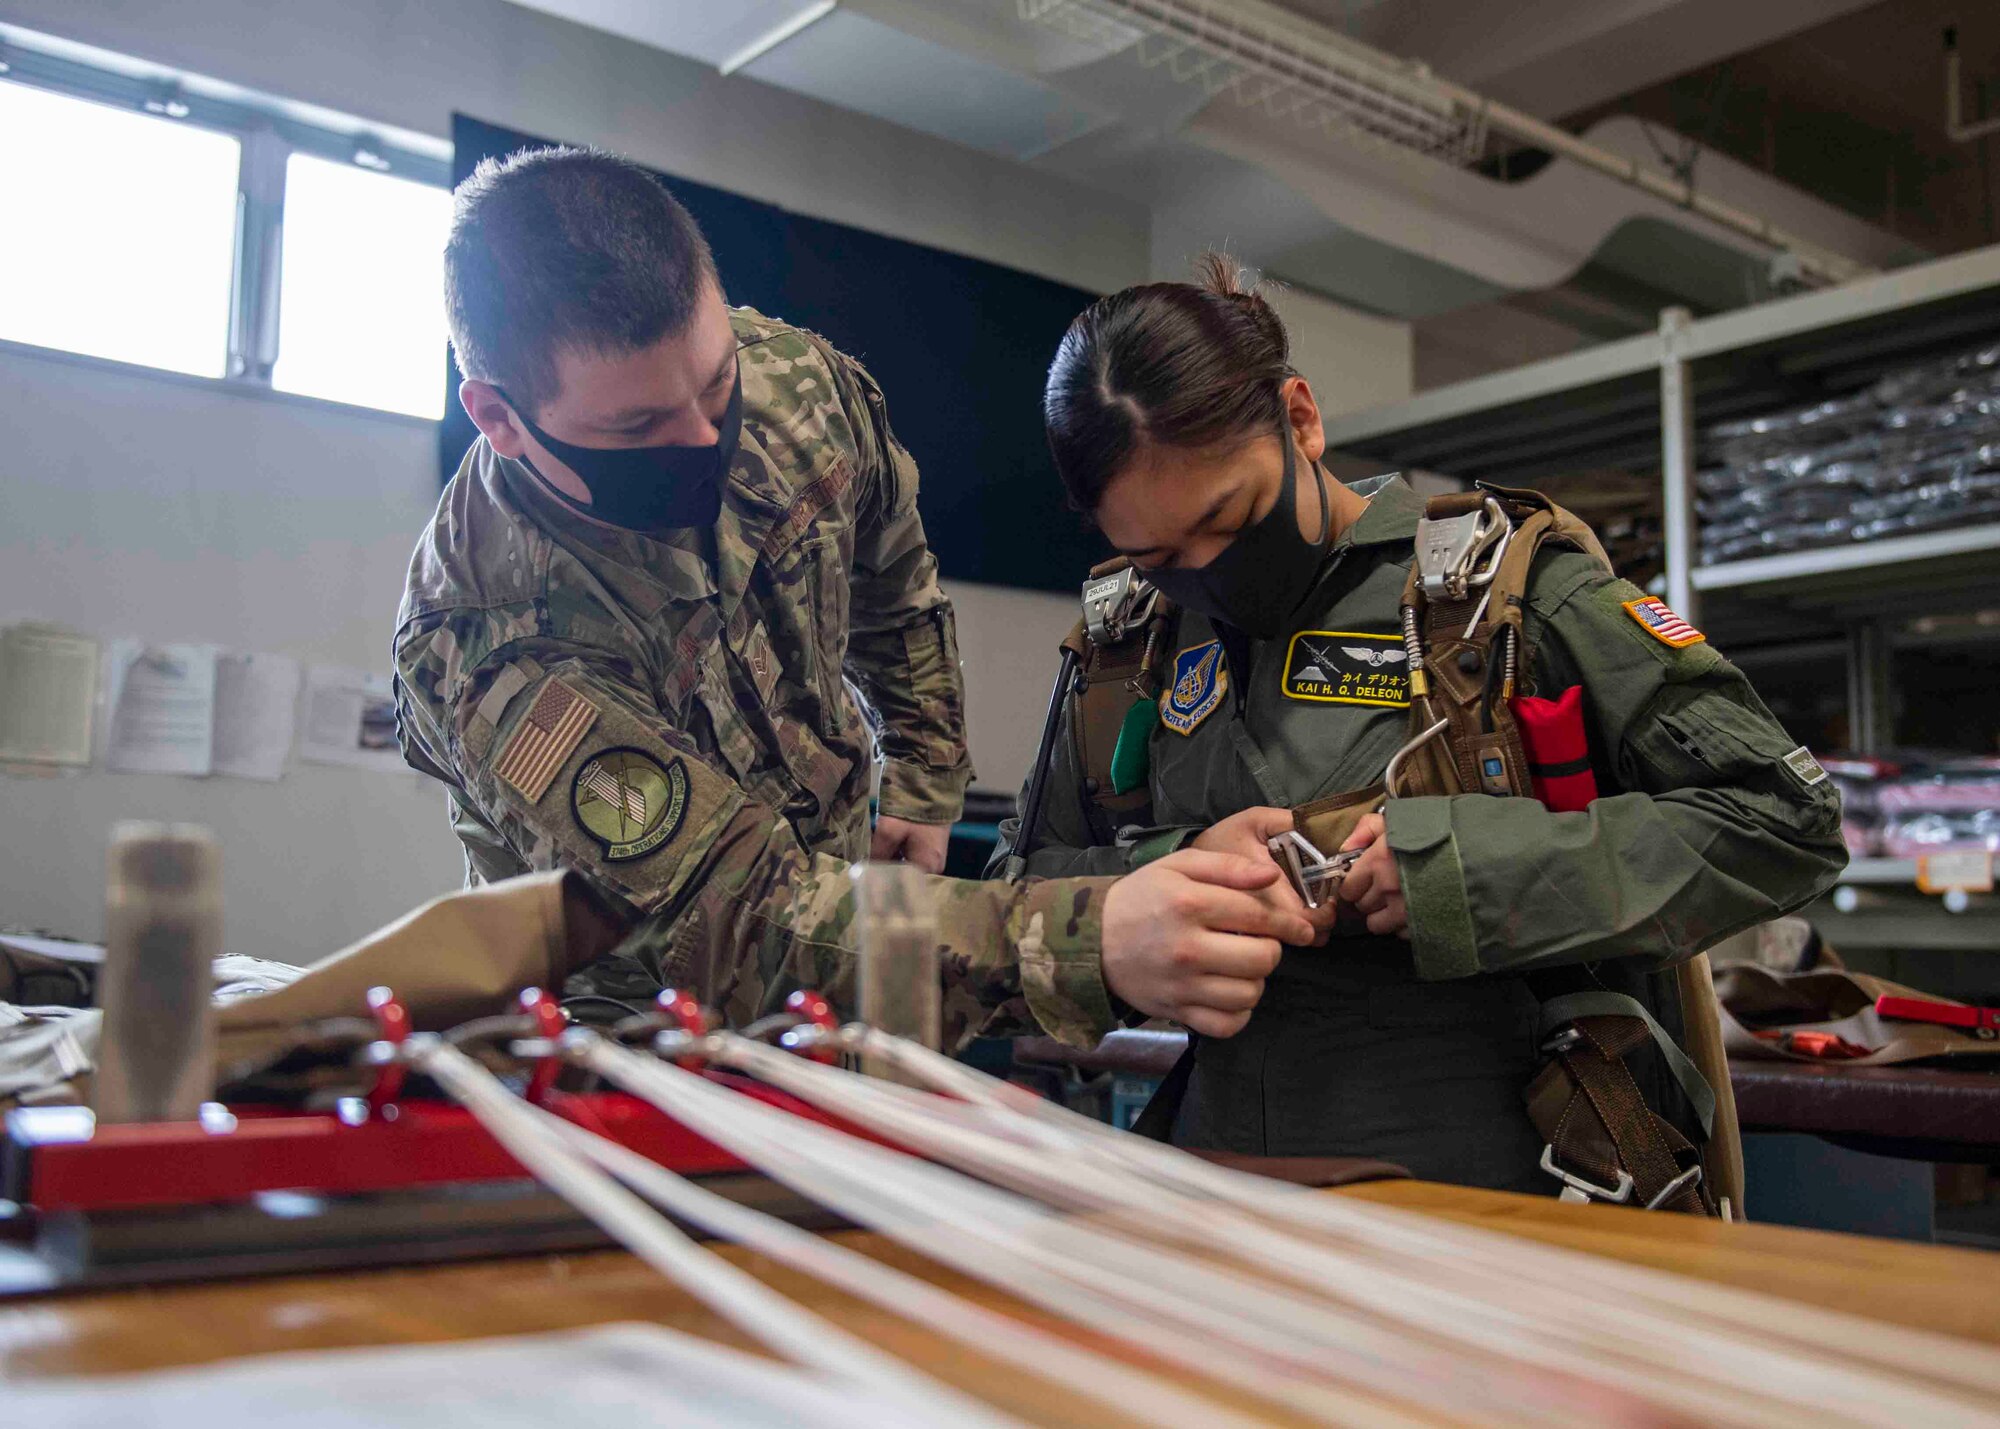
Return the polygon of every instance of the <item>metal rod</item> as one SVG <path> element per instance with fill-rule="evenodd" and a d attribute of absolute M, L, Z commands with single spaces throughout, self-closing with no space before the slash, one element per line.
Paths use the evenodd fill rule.
<path fill-rule="evenodd" d="M 836 8 L 838 0 L 818 0 L 773 27 L 718 63 L 718 74 L 729 76 L 746 67 L 824 18 Z"/>
<path fill-rule="evenodd" d="M 1847 653 L 1849 744 L 1861 754 L 1879 754 L 1893 742 L 1889 673 L 1890 647 L 1881 621 L 1865 620 L 1856 622 L 1849 631 Z"/>
<path fill-rule="evenodd" d="M 1957 142 L 1966 142 L 2000 131 L 2000 116 L 1967 125 L 1963 120 L 1961 58 L 1957 49 L 1955 28 L 1947 28 L 1944 32 L 1946 105 L 1947 111 L 1946 129 L 1949 137 Z"/>
<path fill-rule="evenodd" d="M 1671 306 L 1660 313 L 1661 356 L 1660 369 L 1661 451 L 1663 495 L 1663 545 L 1668 604 L 1687 622 L 1699 624 L 1698 599 L 1692 576 L 1697 554 L 1695 507 L 1695 440 L 1691 389 L 1685 339 L 1692 319 L 1688 308 Z"/>
<path fill-rule="evenodd" d="M 1076 651 L 1065 644 L 1059 674 L 1052 692 L 1034 767 L 1024 797 L 1014 847 L 1007 864 L 1007 877 L 1016 878 L 1025 873 L 1027 856 L 1032 850 L 1044 802 L 1049 771 L 1060 726 L 1063 708 L 1073 682 L 1078 663 Z"/>

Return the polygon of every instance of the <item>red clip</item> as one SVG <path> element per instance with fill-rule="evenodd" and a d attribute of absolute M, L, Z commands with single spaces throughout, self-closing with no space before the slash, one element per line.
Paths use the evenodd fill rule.
<path fill-rule="evenodd" d="M 552 1045 L 567 1029 L 568 1019 L 557 998 L 544 989 L 532 987 L 520 993 L 520 1007 L 536 1021 L 536 1035 L 550 1043 L 550 1050 L 536 1062 L 526 1093 L 526 1100 L 538 1105 L 547 1098 L 561 1069 L 561 1062 Z"/>
<path fill-rule="evenodd" d="M 669 987 L 663 990 L 656 996 L 655 1003 L 661 1014 L 691 1037 L 698 1038 L 706 1035 L 710 1029 L 709 1014 L 697 1000 L 681 990 Z M 706 1065 L 706 1059 L 696 1056 L 677 1059 L 690 1070 L 699 1071 Z"/>
<path fill-rule="evenodd" d="M 787 998 L 784 1008 L 807 1024 L 830 1034 L 838 1033 L 839 1022 L 831 1004 L 822 994 L 809 989 L 798 989 Z M 838 1049 L 829 1038 L 821 1038 L 803 1047 L 796 1029 L 780 1038 L 781 1045 L 818 1062 L 830 1064 L 838 1061 Z"/>
<path fill-rule="evenodd" d="M 1882 995 L 1876 1000 L 1875 1009 L 1880 1017 L 1926 1022 L 1959 1028 L 1987 1041 L 2000 1037 L 2000 1008 L 1967 1005 L 1894 995 Z"/>
<path fill-rule="evenodd" d="M 1869 1055 L 1869 1049 L 1849 1042 L 1835 1034 L 1813 1030 L 1765 1029 L 1752 1034 L 1761 1039 L 1772 1042 L 1787 1051 L 1822 1060 L 1848 1060 Z"/>
<path fill-rule="evenodd" d="M 411 1033 L 412 1021 L 407 1008 L 387 986 L 375 986 L 366 993 L 366 1000 L 377 1027 L 379 1039 L 399 1049 Z M 407 1068 L 399 1058 L 385 1062 L 377 1070 L 375 1081 L 366 1098 L 371 1112 L 378 1113 L 395 1102 L 406 1080 Z"/>

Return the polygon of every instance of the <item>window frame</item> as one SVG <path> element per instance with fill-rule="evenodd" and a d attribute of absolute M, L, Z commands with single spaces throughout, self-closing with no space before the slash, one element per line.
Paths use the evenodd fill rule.
<path fill-rule="evenodd" d="M 310 107 L 252 94 L 118 55 L 0 24 L 0 83 L 16 82 L 75 98 L 138 111 L 160 120 L 228 133 L 240 142 L 225 363 L 220 379 L 1 338 L 1 346 L 202 384 L 432 424 L 404 412 L 277 390 L 271 382 L 280 344 L 279 317 L 287 163 L 293 152 L 303 153 L 448 190 L 451 186 L 449 144 Z"/>

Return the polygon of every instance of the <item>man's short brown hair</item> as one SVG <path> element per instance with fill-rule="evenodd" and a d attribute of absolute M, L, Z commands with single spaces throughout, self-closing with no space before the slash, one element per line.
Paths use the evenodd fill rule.
<path fill-rule="evenodd" d="M 615 355 L 646 348 L 686 328 L 705 285 L 716 277 L 712 253 L 692 216 L 649 171 L 606 152 L 545 146 L 482 161 L 454 192 L 453 220 L 445 252 L 446 307 L 451 339 L 463 375 L 495 384 L 534 414 L 557 393 L 556 354 L 564 348 Z"/>

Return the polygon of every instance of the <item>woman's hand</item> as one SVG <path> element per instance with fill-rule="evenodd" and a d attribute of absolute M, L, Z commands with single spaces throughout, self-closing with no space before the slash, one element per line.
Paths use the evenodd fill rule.
<path fill-rule="evenodd" d="M 1268 840 L 1294 829 L 1294 819 L 1290 810 L 1270 807 L 1251 807 L 1218 822 L 1198 836 L 1190 846 L 1200 850 L 1230 854 L 1255 861 L 1273 861 Z M 1261 891 L 1259 895 L 1273 911 L 1304 917 L 1314 928 L 1313 947 L 1326 944 L 1338 914 L 1337 904 L 1330 900 L 1317 909 L 1307 909 L 1286 878 L 1280 878 Z"/>
<path fill-rule="evenodd" d="M 1385 840 L 1385 816 L 1379 812 L 1366 815 L 1343 844 L 1341 851 L 1366 850 L 1346 873 L 1339 887 L 1338 900 L 1353 905 L 1364 918 L 1368 931 L 1378 935 L 1394 934 L 1409 938 L 1407 912 L 1395 856 Z"/>

